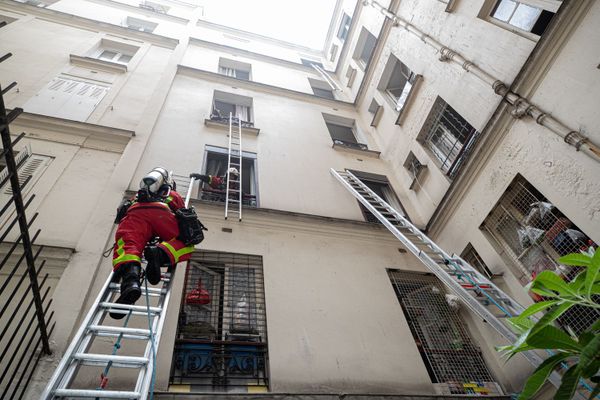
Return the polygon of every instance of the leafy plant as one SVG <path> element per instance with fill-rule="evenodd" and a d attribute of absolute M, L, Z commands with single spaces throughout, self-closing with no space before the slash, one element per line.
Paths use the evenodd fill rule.
<path fill-rule="evenodd" d="M 584 268 L 571 282 L 566 282 L 558 275 L 551 271 L 543 271 L 530 283 L 529 288 L 533 293 L 543 296 L 545 300 L 531 305 L 521 315 L 507 319 L 519 336 L 516 342 L 511 345 L 498 347 L 509 358 L 523 351 L 543 349 L 550 351 L 552 355 L 539 365 L 529 378 L 519 396 L 519 400 L 529 399 L 539 390 L 554 370 L 560 367 L 567 367 L 562 377 L 561 384 L 556 393 L 555 400 L 570 400 L 575 393 L 582 378 L 590 380 L 595 385 L 589 398 L 592 399 L 600 393 L 600 318 L 578 335 L 570 329 L 568 333 L 556 327 L 553 323 L 568 310 L 575 306 L 588 307 L 600 310 L 597 300 L 600 293 L 600 248 L 592 254 L 571 254 L 561 257 L 558 261 L 562 264 Z M 546 312 L 539 320 L 534 320 L 534 315 L 540 312 Z"/>

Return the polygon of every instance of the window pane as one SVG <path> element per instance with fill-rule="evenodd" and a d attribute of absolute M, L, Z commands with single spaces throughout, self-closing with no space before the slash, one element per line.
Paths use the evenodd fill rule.
<path fill-rule="evenodd" d="M 493 17 L 504 22 L 508 22 L 515 8 L 517 3 L 511 0 L 500 0 L 497 5 L 491 17 Z"/>
<path fill-rule="evenodd" d="M 531 31 L 533 27 L 541 13 L 540 9 L 524 4 L 519 4 L 509 23 L 514 26 L 527 31 Z"/>
<path fill-rule="evenodd" d="M 331 99 L 335 99 L 332 90 L 323 89 L 319 88 L 312 88 L 313 91 L 315 95 L 321 97 Z"/>
<path fill-rule="evenodd" d="M 354 135 L 352 128 L 350 127 L 338 125 L 331 123 L 326 123 L 328 129 L 332 138 L 332 139 L 350 143 L 358 143 Z"/>
<path fill-rule="evenodd" d="M 236 75 L 236 78 L 245 80 L 249 80 L 249 72 L 241 70 L 235 70 Z"/>
<path fill-rule="evenodd" d="M 215 99 L 214 106 L 216 110 L 218 110 L 221 115 L 221 117 L 226 117 L 228 118 L 230 113 L 232 113 L 235 117 L 235 105 L 228 103 L 216 100 Z"/>
<path fill-rule="evenodd" d="M 113 51 L 105 50 L 100 54 L 99 58 L 103 60 L 105 60 L 112 61 L 117 55 L 117 53 Z"/>
<path fill-rule="evenodd" d="M 376 42 L 376 37 L 369 33 L 367 33 L 367 35 L 365 43 L 360 56 L 360 60 L 364 61 L 365 63 L 369 62 L 375 46 Z"/>
<path fill-rule="evenodd" d="M 126 64 L 132 59 L 132 56 L 130 55 L 122 54 L 119 58 L 118 62 Z"/>

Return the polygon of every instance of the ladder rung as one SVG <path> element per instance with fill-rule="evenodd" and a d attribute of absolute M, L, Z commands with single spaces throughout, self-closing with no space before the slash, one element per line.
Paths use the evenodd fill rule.
<path fill-rule="evenodd" d="M 147 314 L 149 309 L 150 313 L 157 314 L 163 310 L 159 307 L 151 307 L 131 305 L 125 304 L 106 302 L 100 303 L 100 307 L 107 309 L 111 309 L 115 311 L 121 310 L 128 311 L 138 311 Z"/>
<path fill-rule="evenodd" d="M 143 340 L 147 341 L 148 340 L 148 336 L 124 334 L 115 333 L 103 332 L 95 332 L 93 335 L 96 337 L 103 337 L 116 338 L 120 337 L 124 339 L 137 340 Z M 142 314 L 145 316 L 147 314 Z"/>
<path fill-rule="evenodd" d="M 59 397 L 73 397 L 96 398 L 107 398 L 130 399 L 137 399 L 141 398 L 141 393 L 137 392 L 118 391 L 94 390 L 70 389 L 58 389 L 54 391 L 54 396 Z"/>
<path fill-rule="evenodd" d="M 141 357 L 100 354 L 78 353 L 73 355 L 73 359 L 81 361 L 82 365 L 95 366 L 104 366 L 111 362 L 113 367 L 128 368 L 138 368 L 147 365 L 149 361 L 147 358 Z"/>
<path fill-rule="evenodd" d="M 239 200 L 229 199 L 228 202 L 231 203 L 239 203 Z"/>
<path fill-rule="evenodd" d="M 89 325 L 88 330 L 95 332 L 119 333 L 135 335 L 150 337 L 150 333 L 148 329 L 130 328 L 113 326 L 95 325 Z"/>

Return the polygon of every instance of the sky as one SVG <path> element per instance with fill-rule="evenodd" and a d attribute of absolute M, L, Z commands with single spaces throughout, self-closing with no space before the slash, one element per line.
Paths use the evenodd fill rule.
<path fill-rule="evenodd" d="M 332 16 L 336 0 L 303 0 L 299 1 L 285 0 L 206 0 L 201 2 L 204 6 L 204 18 L 208 21 L 282 40 L 320 50 L 322 49 Z"/>

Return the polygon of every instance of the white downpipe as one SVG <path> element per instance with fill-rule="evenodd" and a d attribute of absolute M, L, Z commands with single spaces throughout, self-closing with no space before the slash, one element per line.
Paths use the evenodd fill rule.
<path fill-rule="evenodd" d="M 575 147 L 577 151 L 581 151 L 596 161 L 600 161 L 600 147 L 578 132 L 564 125 L 525 98 L 516 93 L 509 91 L 506 84 L 450 48 L 442 44 L 413 25 L 391 12 L 374 0 L 363 0 L 363 5 L 369 5 L 376 9 L 387 18 L 391 20 L 394 26 L 402 27 L 408 32 L 416 36 L 440 53 L 439 62 L 452 62 L 460 66 L 466 71 L 471 73 L 489 86 L 496 94 L 504 97 L 506 101 L 514 107 L 512 114 L 514 118 L 520 118 L 526 115 L 534 119 L 537 124 L 545 127 L 563 139 L 565 143 Z"/>

